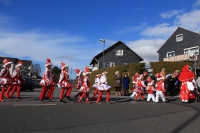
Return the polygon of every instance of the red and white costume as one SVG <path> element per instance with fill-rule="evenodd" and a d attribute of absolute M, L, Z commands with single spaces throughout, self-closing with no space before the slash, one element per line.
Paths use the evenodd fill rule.
<path fill-rule="evenodd" d="M 69 100 L 72 89 L 72 86 L 69 80 L 68 67 L 70 67 L 63 62 L 61 62 L 61 72 L 59 80 L 59 83 L 58 83 L 61 88 L 60 97 L 60 99 L 61 103 L 63 99 L 63 95 L 66 94 L 67 99 Z M 66 89 L 66 93 L 65 91 Z"/>
<path fill-rule="evenodd" d="M 95 89 L 94 92 L 92 99 L 93 100 L 95 100 L 96 94 L 99 92 L 98 87 L 100 84 L 100 80 L 101 74 L 97 74 L 95 78 L 95 83 L 92 87 Z"/>
<path fill-rule="evenodd" d="M 43 75 L 43 79 L 41 80 L 39 84 L 42 86 L 42 90 L 40 94 L 39 100 L 42 101 L 45 99 L 46 95 L 48 90 L 52 89 L 53 86 L 54 88 L 54 84 L 55 84 L 53 80 L 53 76 L 51 68 L 48 67 L 53 66 L 53 64 L 52 64 L 50 59 L 48 57 L 45 64 L 45 70 Z"/>
<path fill-rule="evenodd" d="M 86 103 L 90 103 L 89 100 L 90 85 L 90 82 L 87 76 L 89 74 L 91 74 L 91 72 L 89 72 L 89 68 L 87 66 L 84 70 L 84 74 L 83 72 L 84 78 L 83 79 L 81 89 L 80 87 L 79 92 L 82 92 L 82 94 L 79 99 L 78 102 L 82 103 L 81 102 L 81 101 L 85 96 L 86 98 Z"/>
<path fill-rule="evenodd" d="M 137 82 L 136 73 L 135 76 L 132 77 L 132 82 L 133 86 L 132 91 L 133 92 L 129 99 L 132 100 L 133 97 L 137 95 L 137 91 L 136 86 Z"/>
<path fill-rule="evenodd" d="M 2 85 L 2 89 L 0 95 L 0 101 L 3 101 L 3 97 L 5 89 L 7 88 L 7 91 L 5 96 L 7 97 L 5 98 L 9 98 L 9 96 L 8 91 L 9 93 L 12 87 L 12 80 L 11 75 L 9 70 L 11 68 L 9 67 L 8 66 L 13 63 L 11 62 L 7 59 L 4 59 L 3 62 L 4 66 L 3 64 L 3 68 L 0 73 L 0 79 L 1 77 L 0 84 Z"/>
<path fill-rule="evenodd" d="M 147 101 L 150 101 L 152 99 L 153 102 L 155 102 L 155 98 L 154 91 L 156 91 L 156 89 L 154 87 L 154 80 L 152 80 L 149 76 L 147 79 L 148 83 L 146 91 L 147 89 L 148 92 Z"/>
<path fill-rule="evenodd" d="M 19 61 L 17 65 L 14 67 L 16 68 L 13 72 L 12 78 L 13 80 L 13 86 L 14 86 L 11 92 L 10 97 L 12 98 L 14 93 L 16 90 L 17 89 L 16 97 L 19 98 L 20 98 L 20 95 L 21 85 L 23 82 L 21 70 L 21 68 L 19 70 L 19 67 L 23 67 L 22 66 L 23 62 L 21 61 Z"/>
<path fill-rule="evenodd" d="M 81 88 L 83 80 L 82 77 L 82 70 L 80 70 L 76 68 L 75 71 L 77 74 L 76 85 L 76 89 L 80 90 L 79 89 Z M 82 95 L 82 92 L 79 91 L 74 97 L 77 98 Z"/>
<path fill-rule="evenodd" d="M 146 84 L 145 86 L 144 81 L 142 81 L 141 77 L 137 72 L 136 76 L 137 80 L 136 86 L 137 94 L 135 100 L 139 101 L 138 100 L 140 99 L 138 99 L 140 95 L 142 101 L 143 99 L 144 101 L 144 87 L 146 87 Z"/>
<path fill-rule="evenodd" d="M 180 82 L 181 81 L 182 82 L 180 90 L 180 98 L 182 102 L 188 102 L 190 97 L 190 91 L 193 91 L 194 90 L 194 86 L 195 82 L 194 79 L 194 75 L 192 71 L 190 70 L 188 65 L 185 65 L 182 69 L 182 70 L 178 78 Z"/>
<path fill-rule="evenodd" d="M 102 98 L 103 92 L 107 92 L 106 98 L 106 102 L 108 102 L 109 104 L 110 100 L 110 92 L 111 86 L 107 85 L 107 80 L 106 76 L 107 72 L 103 72 L 100 79 L 100 85 L 98 87 L 99 92 L 100 92 L 97 99 L 96 103 L 100 103 L 100 102 Z"/>
<path fill-rule="evenodd" d="M 157 74 L 156 76 L 157 78 L 157 82 L 155 86 L 156 88 L 156 98 L 155 102 L 159 102 L 159 97 L 161 97 L 162 101 L 165 102 L 166 100 L 164 96 L 165 88 L 164 81 L 163 83 L 164 78 L 161 74 Z"/>

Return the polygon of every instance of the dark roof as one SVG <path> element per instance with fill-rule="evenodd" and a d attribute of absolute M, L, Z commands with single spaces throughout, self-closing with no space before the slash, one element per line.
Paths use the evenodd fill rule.
<path fill-rule="evenodd" d="M 107 51 L 116 45 L 120 43 L 121 44 L 125 45 L 125 47 L 131 51 L 141 59 L 139 60 L 143 60 L 143 58 L 142 58 L 131 49 L 121 41 L 119 41 L 117 42 L 106 49 L 104 51 L 105 53 Z M 90 61 L 90 65 L 91 65 L 94 59 L 95 58 L 96 58 L 102 54 L 103 54 L 103 50 L 102 52 L 101 52 L 95 56 L 93 58 L 91 62 Z"/>
<path fill-rule="evenodd" d="M 32 62 L 33 61 L 27 60 L 22 60 L 24 66 L 31 66 Z"/>
<path fill-rule="evenodd" d="M 159 51 L 166 43 L 174 34 L 177 30 L 181 29 L 196 35 L 200 36 L 200 34 L 197 33 L 183 28 L 182 27 L 178 27 L 173 33 L 165 42 L 159 49 L 157 52 L 158 54 Z"/>

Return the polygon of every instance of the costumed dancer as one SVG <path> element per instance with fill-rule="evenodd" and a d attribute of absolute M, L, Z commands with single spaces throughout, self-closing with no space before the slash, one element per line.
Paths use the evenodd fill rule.
<path fill-rule="evenodd" d="M 42 102 L 45 102 L 43 101 L 46 97 L 47 92 L 50 88 L 51 90 L 54 85 L 53 79 L 52 68 L 53 64 L 52 64 L 50 59 L 48 58 L 47 57 L 45 65 L 45 69 L 42 79 L 39 84 L 42 86 L 42 90 L 40 94 L 39 100 Z M 50 99 L 49 99 L 50 101 L 52 100 Z"/>
<path fill-rule="evenodd" d="M 91 87 L 95 89 L 93 95 L 92 100 L 95 101 L 96 100 L 96 96 L 98 92 L 99 92 L 98 87 L 100 84 L 100 80 L 101 74 L 97 74 L 95 78 L 95 84 Z"/>
<path fill-rule="evenodd" d="M 20 99 L 20 95 L 21 85 L 24 81 L 23 82 L 21 70 L 23 65 L 23 62 L 21 61 L 20 60 L 16 66 L 15 67 L 15 71 L 14 69 L 12 77 L 13 81 L 13 88 L 10 95 L 10 98 L 13 98 L 13 95 L 16 90 L 17 90 L 16 97 L 16 98 Z"/>
<path fill-rule="evenodd" d="M 80 89 L 82 85 L 82 79 L 83 81 L 82 74 L 82 70 L 80 70 L 76 68 L 75 71 L 77 75 L 76 80 L 76 89 L 80 90 Z M 75 98 L 77 98 L 82 95 L 82 92 L 79 91 L 74 97 Z"/>
<path fill-rule="evenodd" d="M 138 99 L 140 95 L 142 101 L 144 101 L 144 87 L 146 87 L 145 83 L 144 85 L 144 80 L 143 82 L 141 76 L 137 73 L 136 75 L 137 81 L 136 85 L 137 93 L 135 100 L 138 101 L 140 100 Z"/>
<path fill-rule="evenodd" d="M 161 97 L 162 101 L 165 102 L 166 102 L 166 100 L 164 96 L 164 92 L 167 91 L 165 89 L 165 85 L 163 81 L 164 81 L 164 79 L 163 74 L 162 76 L 159 72 L 157 75 L 156 73 L 157 81 L 157 82 L 155 86 L 156 88 L 156 98 L 155 102 L 158 103 L 159 101 L 159 97 Z"/>
<path fill-rule="evenodd" d="M 50 100 L 50 101 L 54 99 L 54 98 L 53 94 L 54 96 L 55 85 L 57 82 L 54 77 L 54 76 L 53 74 L 53 79 L 54 85 L 49 89 L 48 90 L 46 98 Z"/>
<path fill-rule="evenodd" d="M 68 67 L 70 67 L 63 62 L 61 62 L 61 72 L 58 85 L 59 85 L 60 88 L 61 86 L 60 97 L 60 102 L 64 102 L 63 99 L 63 97 L 65 93 L 64 93 L 66 89 L 66 92 L 68 100 L 69 100 L 71 91 L 72 90 L 72 86 L 69 80 Z"/>
<path fill-rule="evenodd" d="M 90 83 L 89 78 L 88 78 L 91 73 L 90 71 L 89 73 L 89 69 L 87 66 L 84 70 L 83 75 L 84 75 L 81 88 L 78 90 L 83 93 L 82 94 L 78 100 L 78 101 L 80 104 L 82 100 L 85 96 L 86 98 L 86 103 L 89 104 L 90 103 L 89 98 L 90 87 Z"/>
<path fill-rule="evenodd" d="M 168 91 L 166 85 L 166 75 L 165 68 L 162 68 L 161 72 L 160 73 L 161 76 L 162 74 L 164 86 L 165 91 L 163 91 L 165 98 L 166 99 L 168 99 Z"/>
<path fill-rule="evenodd" d="M 0 79 L 1 77 L 0 83 L 2 86 L 0 96 L 0 102 L 1 102 L 5 101 L 3 99 L 5 89 L 7 88 L 7 92 L 11 92 L 10 91 L 12 87 L 12 82 L 11 75 L 9 70 L 11 67 L 12 62 L 7 59 L 4 59 L 3 62 L 3 68 L 0 73 Z M 7 98 L 9 98 L 9 94 L 8 93 L 4 96 Z"/>
<path fill-rule="evenodd" d="M 106 92 L 107 93 L 106 98 L 106 102 L 109 103 L 110 103 L 110 92 L 111 86 L 107 85 L 107 79 L 106 74 L 109 73 L 104 71 L 101 76 L 100 81 L 100 85 L 98 87 L 99 93 L 96 103 L 100 103 L 102 98 L 103 92 Z"/>
<path fill-rule="evenodd" d="M 182 69 L 182 70 L 178 78 L 180 82 L 181 80 L 182 84 L 181 82 L 180 93 L 180 98 L 182 103 L 188 103 L 190 96 L 190 91 L 194 91 L 194 86 L 195 82 L 194 78 L 194 74 L 190 69 L 189 65 L 185 65 Z"/>
<path fill-rule="evenodd" d="M 155 98 L 154 91 L 156 91 L 156 89 L 154 87 L 154 80 L 152 80 L 149 76 L 147 79 L 148 82 L 146 91 L 147 90 L 148 91 L 147 102 L 148 102 L 152 99 L 153 102 L 155 102 Z"/>
<path fill-rule="evenodd" d="M 136 73 L 132 78 L 132 82 L 133 86 L 132 91 L 133 92 L 131 96 L 129 98 L 131 101 L 133 97 L 137 95 L 137 87 L 136 89 L 137 80 L 136 75 L 139 73 Z"/>

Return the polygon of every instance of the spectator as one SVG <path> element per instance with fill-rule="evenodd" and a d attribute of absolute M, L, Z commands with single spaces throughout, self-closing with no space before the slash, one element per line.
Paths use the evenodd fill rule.
<path fill-rule="evenodd" d="M 124 96 L 129 96 L 129 92 L 128 94 L 129 90 L 129 85 L 130 81 L 129 77 L 127 73 L 125 73 L 123 79 L 122 80 L 124 92 Z"/>
<path fill-rule="evenodd" d="M 121 76 L 118 70 L 117 72 L 116 70 L 115 75 L 114 87 L 116 91 L 116 96 L 121 96 Z"/>

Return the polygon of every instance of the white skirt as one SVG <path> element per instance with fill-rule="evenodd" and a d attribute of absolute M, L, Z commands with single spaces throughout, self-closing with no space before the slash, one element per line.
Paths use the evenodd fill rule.
<path fill-rule="evenodd" d="M 102 84 L 98 86 L 98 90 L 102 91 L 106 91 L 111 89 L 112 87 L 111 86 L 104 84 Z"/>

